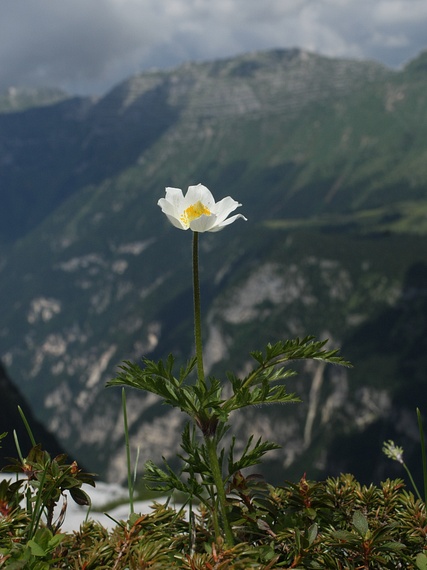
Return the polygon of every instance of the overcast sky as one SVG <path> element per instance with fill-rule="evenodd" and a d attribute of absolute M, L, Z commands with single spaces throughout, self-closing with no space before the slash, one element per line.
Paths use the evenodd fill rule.
<path fill-rule="evenodd" d="M 250 51 L 278 48 L 299 47 L 330 56 L 378 60 L 392 67 L 399 67 L 427 48 L 427 0 L 0 0 L 0 92 L 11 86 L 51 86 L 62 87 L 72 94 L 102 94 L 114 85 L 133 74 L 154 68 L 169 68 L 184 62 L 216 59 Z"/>

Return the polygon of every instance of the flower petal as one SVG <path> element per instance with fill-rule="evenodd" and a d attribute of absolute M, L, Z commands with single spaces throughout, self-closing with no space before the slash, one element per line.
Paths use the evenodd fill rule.
<path fill-rule="evenodd" d="M 217 220 L 217 216 L 213 215 L 202 215 L 195 219 L 190 222 L 190 230 L 202 233 L 208 231 L 216 231 L 212 229 L 216 224 Z"/>
<path fill-rule="evenodd" d="M 182 190 L 178 188 L 168 187 L 166 189 L 166 194 L 164 199 L 160 199 L 170 204 L 170 205 L 175 213 L 178 217 L 182 211 L 184 207 L 184 198 Z M 172 209 L 168 208 L 168 213 L 172 213 Z M 160 200 L 159 200 L 158 204 L 161 205 Z"/>
<path fill-rule="evenodd" d="M 196 203 L 199 201 L 206 207 L 210 210 L 215 206 L 215 201 L 213 196 L 209 189 L 203 185 L 199 183 L 198 185 L 189 186 L 185 198 L 185 202 L 184 209 L 191 205 Z"/>
<path fill-rule="evenodd" d="M 236 201 L 229 196 L 224 198 L 214 205 L 213 211 L 217 216 L 218 220 L 218 224 L 222 223 L 226 219 L 228 215 L 236 209 L 242 205 Z"/>
<path fill-rule="evenodd" d="M 229 225 L 239 218 L 241 218 L 247 222 L 247 218 L 241 214 L 237 214 L 233 216 L 229 218 L 228 218 L 216 226 L 211 230 L 209 231 L 219 231 L 223 229 L 224 227 Z"/>
<path fill-rule="evenodd" d="M 181 189 L 168 187 L 166 189 L 166 194 L 165 198 L 159 199 L 157 203 L 172 224 L 176 227 L 183 230 L 188 229 L 182 223 L 180 219 L 180 214 L 182 211 L 182 205 L 184 201 L 184 197 Z"/>
<path fill-rule="evenodd" d="M 188 227 L 186 227 L 180 220 L 180 218 L 178 218 L 172 215 L 166 214 L 167 218 L 168 218 L 172 225 L 179 229 L 186 230 L 190 228 Z"/>

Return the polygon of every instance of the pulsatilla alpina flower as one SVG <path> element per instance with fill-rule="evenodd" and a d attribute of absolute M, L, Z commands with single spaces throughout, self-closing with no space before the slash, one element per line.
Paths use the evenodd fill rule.
<path fill-rule="evenodd" d="M 242 205 L 230 197 L 226 197 L 218 202 L 215 202 L 213 195 L 203 184 L 194 185 L 189 187 L 185 197 L 181 189 L 169 187 L 166 188 L 166 196 L 158 201 L 158 204 L 169 220 L 176 227 L 183 230 L 191 229 L 194 232 L 214 232 L 219 231 L 239 218 L 246 219 L 241 213 L 228 218 L 229 214 Z"/>

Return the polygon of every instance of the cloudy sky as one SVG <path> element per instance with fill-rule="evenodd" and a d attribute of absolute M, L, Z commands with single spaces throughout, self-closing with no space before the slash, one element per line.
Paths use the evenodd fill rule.
<path fill-rule="evenodd" d="M 186 61 L 214 59 L 251 51 L 273 48 L 299 47 L 330 56 L 378 60 L 392 67 L 399 67 L 427 47 L 427 0 L 0 0 L 0 92 L 11 86 L 37 86 L 44 85 L 61 87 L 73 94 L 101 94 L 117 83 L 134 73 L 155 68 L 169 68 Z"/>

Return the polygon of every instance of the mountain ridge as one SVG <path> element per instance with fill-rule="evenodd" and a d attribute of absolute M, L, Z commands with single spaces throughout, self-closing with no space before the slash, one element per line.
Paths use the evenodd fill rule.
<path fill-rule="evenodd" d="M 297 51 L 273 51 L 142 75 L 120 84 L 99 101 L 75 100 L 73 116 L 68 100 L 35 112 L 40 126 L 53 111 L 50 133 L 60 132 L 65 149 L 53 155 L 58 184 L 50 183 L 59 199 L 49 205 L 43 202 L 43 173 L 53 162 L 42 154 L 28 166 L 25 159 L 32 139 L 18 136 L 26 110 L 5 119 L 15 138 L 0 136 L 0 150 L 12 153 L 11 166 L 0 178 L 4 186 L 16 170 L 28 182 L 27 191 L 40 200 L 38 222 L 24 222 L 4 249 L 0 288 L 0 355 L 14 379 L 30 399 L 38 415 L 74 455 L 81 456 L 86 466 L 111 480 L 124 479 L 123 438 L 119 393 L 103 386 L 123 359 L 138 360 L 143 354 L 158 359 L 171 352 L 184 362 L 191 354 L 192 340 L 190 235 L 170 227 L 155 204 L 166 186 L 186 187 L 190 183 L 204 182 L 219 199 L 228 193 L 242 203 L 247 222 L 239 222 L 220 233 L 201 236 L 201 270 L 206 358 L 210 373 L 223 377 L 227 365 L 246 370 L 250 351 L 276 339 L 312 334 L 329 339 L 332 346 L 346 345 L 359 328 L 399 302 L 408 270 L 425 260 L 426 218 L 426 127 L 419 118 L 427 113 L 425 78 L 420 74 L 392 71 L 372 62 L 343 62 Z M 302 381 L 291 389 L 302 393 L 305 405 L 263 413 L 234 418 L 239 433 L 251 428 L 285 446 L 271 461 L 296 478 L 305 460 L 314 475 L 327 473 L 328 465 L 339 465 L 327 451 L 339 431 L 350 438 L 389 414 L 394 392 L 368 378 L 365 391 L 354 389 L 351 373 L 324 370 L 319 393 L 312 390 L 314 369 L 302 369 Z M 142 460 L 175 456 L 182 417 L 150 397 L 133 393 L 128 400 L 133 450 L 143 440 Z M 14 211 L 5 207 L 9 229 L 26 211 L 25 199 Z"/>
<path fill-rule="evenodd" d="M 332 92 L 348 93 L 352 86 L 348 84 L 350 77 L 356 87 L 359 78 L 377 73 L 388 75 L 394 74 L 378 64 L 340 60 L 329 60 L 301 50 L 276 50 L 271 52 L 262 52 L 255 57 L 251 55 L 215 62 L 184 65 L 169 73 L 162 71 L 143 74 L 133 77 L 114 88 L 103 97 L 96 100 L 89 98 L 69 98 L 51 105 L 37 112 L 44 129 L 38 121 L 32 129 L 32 109 L 10 115 L 0 115 L 0 132 L 5 132 L 8 141 L 0 140 L 0 150 L 13 162 L 13 147 L 17 145 L 10 141 L 10 129 L 21 129 L 21 116 L 29 127 L 23 134 L 24 139 L 36 142 L 47 156 L 52 153 L 52 141 L 57 148 L 62 136 L 60 132 L 48 133 L 47 148 L 43 149 L 43 133 L 49 125 L 61 124 L 61 120 L 70 121 L 66 127 L 67 133 L 74 122 L 77 137 L 83 137 L 84 148 L 80 150 L 81 155 L 76 157 L 80 164 L 69 164 L 77 175 L 72 191 L 68 186 L 61 192 L 64 198 L 80 186 L 96 182 L 94 176 L 83 176 L 91 156 L 101 155 L 112 151 L 104 147 L 97 147 L 106 132 L 116 138 L 113 152 L 117 153 L 117 142 L 125 137 L 119 128 L 124 128 L 128 141 L 124 150 L 132 155 L 144 149 L 131 134 L 132 113 L 140 112 L 141 108 L 147 108 L 158 128 L 159 118 L 170 106 L 183 114 L 181 119 L 185 125 L 188 115 L 197 114 L 199 121 L 212 119 L 212 113 L 255 113 L 261 105 L 264 115 L 270 98 L 275 102 L 270 110 L 277 114 L 288 108 L 292 113 L 295 106 L 301 107 L 303 93 L 309 102 L 319 97 L 327 98 Z M 253 81 L 256 73 L 260 75 L 270 74 L 270 89 L 263 89 L 263 81 L 256 81 L 258 87 L 256 91 L 246 81 Z M 110 175 L 107 164 L 113 161 L 106 160 L 107 165 L 92 165 L 90 171 L 95 170 L 103 178 Z M 48 184 L 45 179 L 39 182 L 45 189 L 54 186 L 58 194 L 64 182 L 59 178 Z M 277 107 L 277 89 L 283 89 L 285 83 L 291 86 L 285 90 L 286 104 Z M 15 193 L 18 187 L 12 185 L 12 175 L 1 184 Z M 32 146 L 22 159 L 37 162 Z M 235 69 L 252 68 L 257 67 L 248 77 Z M 328 69 L 313 73 L 319 60 Z M 188 97 L 188 88 L 196 84 L 195 94 Z M 230 89 L 226 81 L 235 79 L 236 88 Z M 54 153 L 50 167 L 54 172 L 57 157 Z M 146 124 L 151 122 L 148 117 L 139 116 L 138 120 Z M 78 126 L 85 122 L 89 123 L 81 133 Z M 125 164 L 115 157 L 113 162 L 116 166 Z M 223 80 L 216 90 L 211 86 L 219 80 Z M 71 154 L 60 147 L 56 151 L 67 155 Z M 158 96 L 168 97 L 168 101 L 162 103 Z M 153 108 L 153 100 L 159 107 L 159 113 Z M 8 227 L 7 220 L 3 220 L 2 226 Z M 166 123 L 173 117 L 166 115 Z M 19 215 L 22 219 L 24 213 L 20 210 Z M 27 200 L 30 195 L 29 189 L 26 193 Z M 301 63 L 305 71 L 301 72 Z M 202 107 L 198 101 L 204 101 Z M 153 141 L 148 137 L 148 144 Z M 272 84 L 271 75 L 275 78 Z"/>

